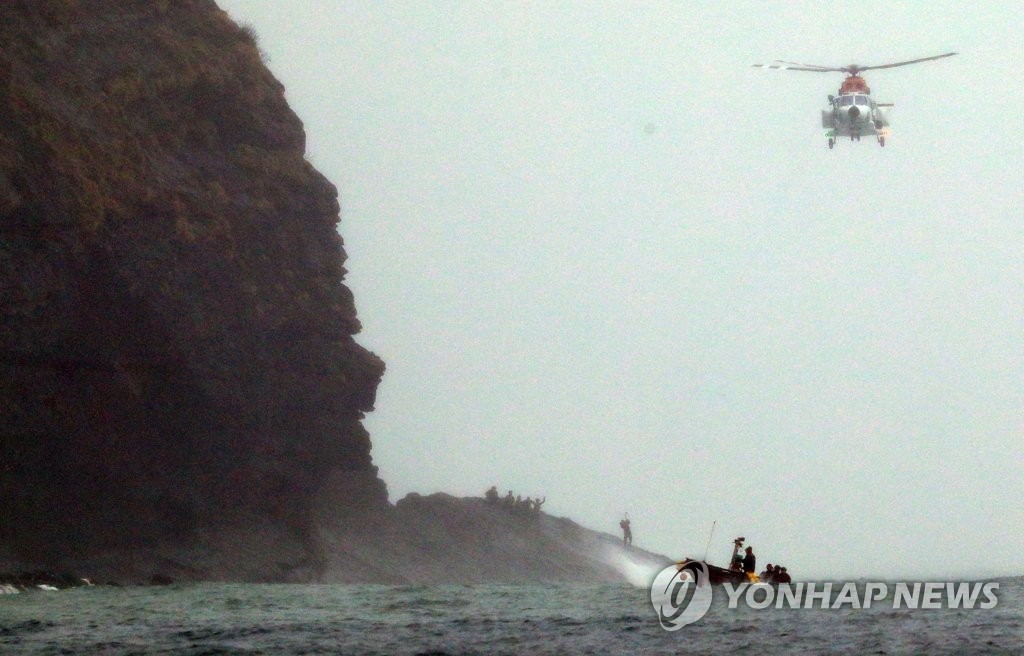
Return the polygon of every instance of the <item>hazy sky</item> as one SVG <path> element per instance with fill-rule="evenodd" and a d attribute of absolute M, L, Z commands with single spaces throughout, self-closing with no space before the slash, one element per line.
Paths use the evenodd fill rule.
<path fill-rule="evenodd" d="M 797 576 L 982 576 L 1024 573 L 1024 191 L 1020 65 L 1024 57 L 1024 2 L 592 2 L 217 0 L 239 22 L 251 24 L 308 135 L 308 159 L 339 187 L 349 284 L 365 329 L 357 340 L 384 358 L 388 367 L 369 427 L 375 459 L 395 501 L 411 491 L 480 494 L 489 486 L 549 498 L 545 510 L 612 533 L 629 510 L 637 544 L 674 557 L 703 556 L 713 520 L 718 522 L 708 559 L 724 565 L 734 536 L 745 535 L 763 563 L 782 562 Z M 828 65 L 879 64 L 953 51 L 958 57 L 865 74 L 877 101 L 894 102 L 891 139 L 826 146 L 819 115 L 842 75 L 758 70 L 749 65 L 779 58 Z"/>

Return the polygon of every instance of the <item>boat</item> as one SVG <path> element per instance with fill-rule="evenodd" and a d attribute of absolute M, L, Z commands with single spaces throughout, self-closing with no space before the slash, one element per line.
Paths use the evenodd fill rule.
<path fill-rule="evenodd" d="M 677 562 L 678 571 L 690 570 L 696 579 L 699 569 L 707 570 L 708 582 L 712 585 L 720 585 L 727 583 L 736 586 L 743 584 L 755 584 L 761 582 L 756 573 L 747 573 L 742 570 L 742 559 L 738 554 L 743 547 L 744 537 L 738 537 L 733 542 L 734 546 L 729 569 L 713 565 L 705 561 L 687 558 Z"/>

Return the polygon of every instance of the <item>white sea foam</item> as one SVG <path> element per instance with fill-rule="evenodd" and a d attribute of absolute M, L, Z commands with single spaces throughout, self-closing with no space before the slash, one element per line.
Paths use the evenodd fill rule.
<path fill-rule="evenodd" d="M 606 545 L 600 555 L 600 559 L 620 572 L 627 582 L 636 587 L 649 587 L 651 583 L 664 566 L 652 562 L 648 559 L 635 558 L 626 550 L 618 546 Z"/>

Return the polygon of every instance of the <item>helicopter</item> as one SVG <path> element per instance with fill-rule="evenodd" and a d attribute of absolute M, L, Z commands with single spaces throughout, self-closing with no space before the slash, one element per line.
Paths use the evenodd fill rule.
<path fill-rule="evenodd" d="M 956 52 L 900 62 L 869 66 L 852 65 L 842 66 L 825 66 L 777 60 L 772 64 L 753 64 L 754 67 L 773 69 L 815 72 L 839 72 L 847 75 L 839 87 L 838 96 L 828 95 L 829 109 L 822 110 L 821 119 L 830 150 L 834 147 L 838 137 L 849 137 L 851 141 L 859 141 L 862 135 L 874 135 L 880 146 L 884 147 L 886 139 L 890 134 L 889 125 L 889 112 L 894 103 L 880 103 L 871 99 L 868 85 L 860 73 L 867 70 L 891 68 L 953 56 Z"/>

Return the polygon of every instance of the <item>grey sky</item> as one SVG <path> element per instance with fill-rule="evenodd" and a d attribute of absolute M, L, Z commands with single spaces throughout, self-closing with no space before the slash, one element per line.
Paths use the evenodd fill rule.
<path fill-rule="evenodd" d="M 549 499 L 545 509 L 615 533 L 621 513 L 630 511 L 637 544 L 677 557 L 703 554 L 712 521 L 719 521 L 709 559 L 724 563 L 732 537 L 746 535 L 763 562 L 785 562 L 796 576 L 918 576 L 1019 574 L 1024 528 L 1024 273 L 1020 63 L 1024 57 L 1024 3 L 720 2 L 634 3 L 218 0 L 237 21 L 251 24 L 308 133 L 308 157 L 340 189 L 348 277 L 365 330 L 358 340 L 384 358 L 389 367 L 367 426 L 393 500 L 410 491 L 478 494 L 491 485 Z M 894 102 L 892 136 L 884 149 L 869 139 L 827 150 L 818 115 L 841 75 L 757 70 L 749 65 L 779 58 L 827 65 L 878 64 L 953 51 L 959 57 L 865 74 L 876 100 Z"/>

